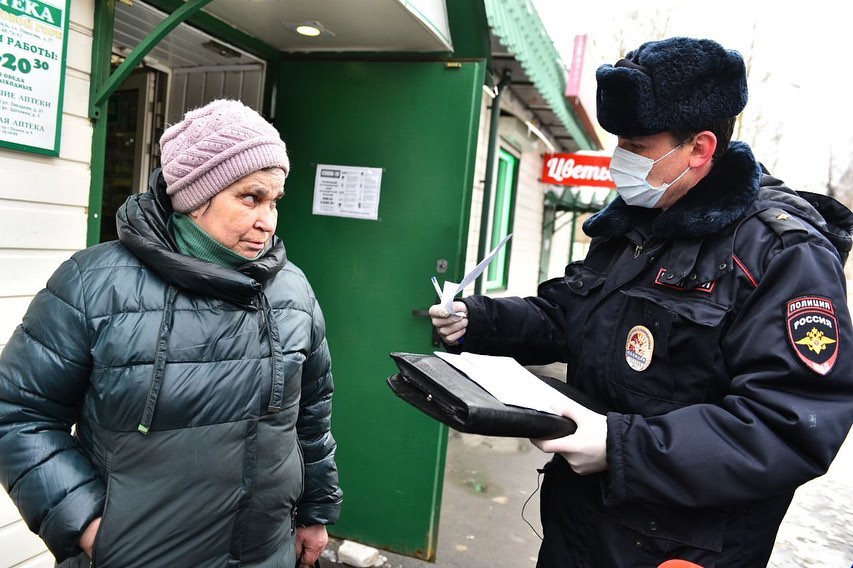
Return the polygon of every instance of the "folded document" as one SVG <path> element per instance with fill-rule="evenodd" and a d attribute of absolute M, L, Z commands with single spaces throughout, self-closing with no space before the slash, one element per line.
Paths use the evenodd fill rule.
<path fill-rule="evenodd" d="M 480 276 L 495 257 L 500 250 L 512 236 L 512 232 L 500 241 L 490 253 L 473 269 L 466 275 L 460 283 L 445 281 L 441 289 L 435 277 L 432 278 L 433 285 L 439 298 L 439 302 L 450 314 L 454 313 L 452 306 L 455 297 L 465 289 L 470 284 Z"/>

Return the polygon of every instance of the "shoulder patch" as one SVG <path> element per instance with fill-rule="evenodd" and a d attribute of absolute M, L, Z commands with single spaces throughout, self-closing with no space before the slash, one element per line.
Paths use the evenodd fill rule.
<path fill-rule="evenodd" d="M 785 232 L 796 231 L 808 232 L 805 226 L 794 216 L 780 208 L 769 208 L 758 213 L 757 216 L 774 231 L 777 235 L 782 236 Z"/>
<path fill-rule="evenodd" d="M 786 307 L 786 315 L 788 335 L 791 345 L 799 359 L 816 374 L 825 375 L 831 371 L 837 359 L 840 341 L 838 325 L 831 299 L 819 296 L 803 296 L 788 301 Z"/>

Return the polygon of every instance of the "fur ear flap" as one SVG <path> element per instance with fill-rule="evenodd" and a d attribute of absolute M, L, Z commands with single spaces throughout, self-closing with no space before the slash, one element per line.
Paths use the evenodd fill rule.
<path fill-rule="evenodd" d="M 745 65 L 739 52 L 725 49 L 713 40 L 676 37 L 664 40 L 645 43 L 614 65 L 604 64 L 597 71 L 597 114 L 599 123 L 607 131 L 622 137 L 642 136 L 671 131 L 686 131 L 704 128 L 718 121 L 735 116 L 744 109 L 748 96 Z"/>

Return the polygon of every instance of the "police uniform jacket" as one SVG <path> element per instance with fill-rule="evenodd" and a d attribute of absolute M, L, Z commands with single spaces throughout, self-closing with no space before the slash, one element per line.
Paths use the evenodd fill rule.
<path fill-rule="evenodd" d="M 586 260 L 569 264 L 564 277 L 542 283 L 537 297 L 496 299 L 477 296 L 465 299 L 470 319 L 462 348 L 475 352 L 510 355 L 527 365 L 567 361 L 567 381 L 607 408 L 607 472 L 577 476 L 558 454 L 546 467 L 542 495 L 543 542 L 539 567 L 654 566 L 672 557 L 690 560 L 706 568 L 765 566 L 779 525 L 797 486 L 825 472 L 853 422 L 853 341 L 842 266 L 850 248 L 853 214 L 839 203 L 824 196 L 795 193 L 762 171 L 747 146 L 736 141 L 689 193 L 665 212 L 627 206 L 619 197 L 583 226 L 593 240 Z"/>
<path fill-rule="evenodd" d="M 284 247 L 278 238 L 263 257 L 232 270 L 179 253 L 169 229 L 171 210 L 162 176 L 157 176 L 152 191 L 130 197 L 118 214 L 119 240 L 82 250 L 60 266 L 34 301 L 0 357 L 0 478 L 30 529 L 40 535 L 56 558 L 68 566 L 90 566 L 77 545 L 81 532 L 95 517 L 103 517 L 94 545 L 93 566 L 241 566 L 293 568 L 295 561 L 292 525 L 335 523 L 341 502 L 330 424 L 332 380 L 322 312 L 303 273 L 286 259 Z"/>

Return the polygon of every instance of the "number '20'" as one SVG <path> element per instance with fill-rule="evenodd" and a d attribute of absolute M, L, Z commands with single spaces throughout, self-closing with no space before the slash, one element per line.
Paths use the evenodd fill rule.
<path fill-rule="evenodd" d="M 19 71 L 24 74 L 30 73 L 34 65 L 26 58 L 16 58 L 13 54 L 5 53 L 1 55 L 3 60 L 0 66 L 15 71 Z M 48 64 L 37 59 L 34 61 L 36 69 L 48 69 Z"/>

